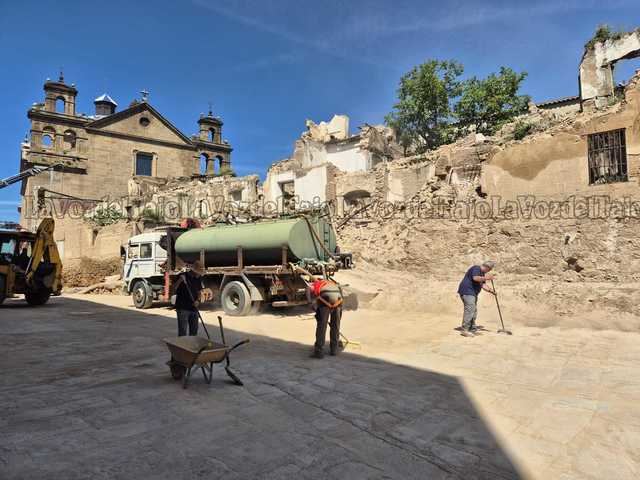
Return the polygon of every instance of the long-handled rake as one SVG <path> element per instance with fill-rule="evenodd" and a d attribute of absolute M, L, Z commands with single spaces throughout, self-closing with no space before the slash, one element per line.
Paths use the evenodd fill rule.
<path fill-rule="evenodd" d="M 503 318 L 501 313 L 501 309 L 499 303 L 498 297 L 493 280 L 491 280 L 491 283 L 495 298 L 501 324 L 502 328 L 498 330 L 497 329 L 497 333 L 503 334 L 512 335 L 512 332 L 506 329 L 504 325 Z"/>

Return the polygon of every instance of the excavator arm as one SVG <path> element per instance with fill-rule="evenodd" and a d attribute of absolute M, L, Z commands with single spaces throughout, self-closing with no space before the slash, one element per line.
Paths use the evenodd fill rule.
<path fill-rule="evenodd" d="M 58 250 L 53 236 L 55 224 L 53 218 L 44 218 L 40 224 L 36 233 L 36 239 L 33 245 L 31 258 L 28 266 L 26 270 L 26 282 L 29 287 L 35 289 L 45 288 L 49 290 L 54 294 L 60 294 L 62 287 L 62 264 Z"/>
<path fill-rule="evenodd" d="M 53 169 L 57 167 L 62 166 L 62 164 L 53 164 L 55 165 L 43 166 L 34 166 L 15 175 L 4 179 L 0 179 L 0 189 L 7 187 L 13 184 L 23 180 L 29 177 L 34 176 L 46 171 Z"/>

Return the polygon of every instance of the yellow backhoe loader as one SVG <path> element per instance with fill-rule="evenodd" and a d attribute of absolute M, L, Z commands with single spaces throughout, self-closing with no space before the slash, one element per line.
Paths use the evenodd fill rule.
<path fill-rule="evenodd" d="M 0 304 L 7 298 L 11 298 L 18 294 L 23 294 L 27 302 L 31 305 L 42 305 L 46 303 L 51 295 L 59 295 L 62 288 L 62 263 L 53 237 L 54 227 L 54 220 L 50 218 L 44 218 L 39 226 L 36 233 L 16 230 L 0 230 Z"/>

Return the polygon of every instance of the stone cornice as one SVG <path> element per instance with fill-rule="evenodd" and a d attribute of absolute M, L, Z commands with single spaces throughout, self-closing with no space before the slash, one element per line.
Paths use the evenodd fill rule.
<path fill-rule="evenodd" d="M 91 118 L 70 115 L 38 109 L 32 109 L 29 110 L 27 115 L 30 120 L 43 120 L 48 122 L 66 125 L 71 125 L 83 127 L 84 126 L 91 122 Z"/>
<path fill-rule="evenodd" d="M 86 131 L 91 134 L 96 135 L 110 136 L 111 137 L 151 144 L 165 146 L 187 150 L 195 151 L 196 147 L 191 143 L 187 144 L 174 142 L 147 137 L 140 136 L 105 130 L 98 128 L 86 127 Z"/>

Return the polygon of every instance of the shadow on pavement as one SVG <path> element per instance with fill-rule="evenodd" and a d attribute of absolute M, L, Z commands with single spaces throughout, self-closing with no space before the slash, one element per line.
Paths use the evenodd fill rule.
<path fill-rule="evenodd" d="M 349 353 L 318 360 L 308 358 L 311 346 L 225 329 L 229 344 L 249 336 L 252 343 L 234 352 L 231 365 L 246 387 L 231 385 L 222 367 L 215 368 L 212 384 L 206 385 L 198 372 L 186 390 L 173 380 L 165 364 L 169 354 L 161 338 L 175 335 L 175 319 L 153 313 L 62 297 L 41 308 L 24 308 L 13 300 L 0 309 L 0 344 L 3 372 L 0 382 L 1 415 L 0 462 L 2 478 L 93 479 L 247 478 L 354 479 L 521 478 L 518 471 L 455 377 L 394 364 Z"/>

